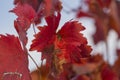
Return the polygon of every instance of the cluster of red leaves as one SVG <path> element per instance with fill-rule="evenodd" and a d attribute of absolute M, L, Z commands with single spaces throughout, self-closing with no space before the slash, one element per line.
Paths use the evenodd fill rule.
<path fill-rule="evenodd" d="M 62 67 L 64 69 L 62 73 L 58 74 L 60 75 L 56 77 L 54 77 L 55 75 L 51 77 L 50 75 L 49 79 L 52 80 L 50 79 L 59 80 L 71 80 L 69 79 L 76 80 L 118 80 L 120 79 L 119 76 L 120 75 L 119 70 L 119 56 L 118 59 L 112 67 L 103 60 L 101 56 L 97 55 L 90 58 L 88 63 L 87 64 L 79 65 L 72 65 L 68 63 L 81 63 L 85 60 L 82 58 L 90 56 L 89 55 L 88 53 L 92 50 L 91 49 L 90 47 L 86 45 L 87 43 L 84 37 L 79 32 L 85 29 L 82 27 L 76 27 L 78 26 L 82 26 L 75 21 L 70 21 L 66 23 L 65 24 L 57 33 L 56 30 L 59 24 L 60 17 L 59 12 L 57 16 L 53 15 L 46 17 L 46 21 L 48 25 L 43 27 L 39 27 L 40 32 L 34 36 L 36 37 L 33 41 L 33 43 L 31 47 L 31 50 L 36 50 L 42 52 L 43 56 L 42 58 L 46 58 L 47 60 L 47 64 L 50 65 L 52 64 L 53 69 L 59 69 L 61 68 L 61 64 L 63 64 Z M 90 17 L 95 19 L 96 31 L 96 32 L 93 37 L 94 38 L 94 42 L 97 43 L 102 40 L 105 41 L 107 37 L 108 32 L 112 29 L 114 29 L 118 34 L 119 35 L 120 34 L 119 23 L 119 15 L 116 9 L 119 7 L 117 3 L 115 1 L 107 0 L 103 1 L 103 0 L 94 1 L 96 0 L 88 0 L 89 11 L 85 13 L 80 10 L 78 17 L 82 17 L 85 16 Z M 44 75 L 44 80 L 45 79 L 47 78 L 45 76 L 48 75 L 48 72 L 47 71 Z M 105 10 L 106 8 L 108 11 L 107 13 Z M 50 35 L 50 36 L 45 37 L 46 35 Z M 47 68 L 48 70 L 52 68 Z M 56 23 L 57 26 L 55 26 Z M 74 27 L 74 28 L 72 27 L 73 25 Z M 43 72 L 46 70 L 42 69 L 44 70 Z M 46 32 L 48 33 L 43 33 Z M 45 35 L 45 36 L 41 36 L 44 35 Z M 54 61 L 53 63 L 51 62 Z M 60 67 L 60 68 L 56 68 L 59 67 Z M 110 9 L 110 13 L 109 11 Z M 53 23 L 54 20 L 54 24 Z M 51 29 L 50 27 L 51 25 Z"/>
<path fill-rule="evenodd" d="M 25 46 L 27 42 L 27 38 L 26 34 L 27 35 L 26 31 L 29 29 L 31 24 L 36 24 L 40 23 L 41 18 L 45 16 L 47 16 L 54 13 L 56 11 L 60 12 L 58 11 L 60 11 L 62 7 L 61 6 L 61 2 L 58 0 L 44 0 L 46 1 L 40 0 L 41 1 L 37 0 L 39 1 L 35 0 L 15 0 L 14 3 L 16 6 L 13 10 L 9 11 L 15 13 L 18 17 L 14 22 L 15 28 L 19 35 L 20 39 L 23 43 Z"/>
<path fill-rule="evenodd" d="M 14 4 L 16 5 L 20 4 L 21 5 L 27 4 L 32 7 L 35 12 L 36 12 L 36 16 L 34 20 L 35 24 L 41 23 L 40 22 L 42 17 L 47 16 L 54 13 L 55 11 L 59 12 L 62 8 L 60 0 L 14 0 Z"/>
<path fill-rule="evenodd" d="M 104 61 L 102 56 L 98 55 L 90 56 L 91 48 L 88 44 L 86 39 L 81 32 L 82 31 L 86 29 L 77 21 L 69 21 L 64 24 L 59 31 L 58 28 L 61 16 L 60 12 L 62 8 L 60 0 L 14 0 L 15 9 L 9 11 L 14 13 L 18 16 L 17 18 L 14 22 L 14 26 L 18 34 L 19 38 L 12 35 L 6 34 L 8 35 L 1 35 L 0 33 L 0 80 L 31 80 L 31 77 L 32 77 L 33 80 L 119 80 L 120 78 L 120 68 L 119 70 L 120 64 L 120 52 L 118 49 L 118 58 L 114 65 L 110 66 L 107 62 Z M 115 30 L 120 38 L 120 11 L 118 11 L 119 7 L 120 7 L 118 2 L 114 0 L 85 0 L 85 2 L 88 6 L 89 10 L 85 12 L 81 10 L 83 10 L 80 6 L 79 11 L 77 14 L 77 18 L 85 17 L 89 17 L 94 19 L 95 21 L 96 31 L 94 35 L 93 36 L 95 44 L 99 42 L 100 41 L 106 41 L 108 33 L 111 29 Z M 38 26 L 39 31 L 36 35 L 35 33 L 35 38 L 32 42 L 30 49 L 30 51 L 37 50 L 38 52 L 42 52 L 42 60 L 46 58 L 46 65 L 42 65 L 39 69 L 39 70 L 32 72 L 30 78 L 30 73 L 28 67 L 28 52 L 26 48 L 26 46 L 28 39 L 27 35 L 27 31 L 30 27 L 32 23 L 36 25 L 40 23 L 43 17 L 46 17 L 45 18 L 47 25 L 43 26 Z"/>
<path fill-rule="evenodd" d="M 22 4 L 17 4 L 17 6 L 12 10 L 10 11 L 14 13 L 19 17 L 14 21 L 14 26 L 19 35 L 20 39 L 23 43 L 25 46 L 27 42 L 27 40 L 28 40 L 26 35 L 27 35 L 26 31 L 30 28 L 31 23 L 33 22 L 36 15 L 35 11 L 34 10 L 30 5 L 26 4 L 20 5 Z"/>
<path fill-rule="evenodd" d="M 44 78 L 43 76 L 42 80 L 46 80 L 46 79 L 48 80 L 119 80 L 120 78 L 119 74 L 120 75 L 119 69 L 120 63 L 119 59 L 120 61 L 120 58 L 117 60 L 114 67 L 112 67 L 104 61 L 102 56 L 98 54 L 93 56 L 92 55 L 89 59 L 89 62 L 88 62 L 84 64 L 70 64 L 68 63 L 63 65 L 63 67 L 65 70 L 60 74 L 58 75 L 60 76 L 53 78 L 54 77 L 50 77 L 47 79 L 46 76 L 49 73 L 46 71 L 49 71 L 47 67 L 46 69 L 44 65 L 44 68 L 42 68 L 43 74 L 44 72 Z M 31 73 L 33 79 L 36 80 L 40 80 L 40 76 L 38 70 L 35 71 Z"/>
<path fill-rule="evenodd" d="M 83 17 L 89 17 L 94 19 L 95 21 L 96 32 L 95 33 L 93 36 L 94 42 L 96 44 L 100 41 L 106 41 L 108 34 L 111 29 L 115 30 L 117 33 L 119 37 L 120 35 L 120 23 L 119 25 L 120 20 L 119 9 L 118 9 L 120 5 L 119 6 L 119 1 L 115 0 L 86 0 L 85 2 L 88 6 L 88 11 L 86 11 L 86 12 L 81 9 L 83 8 L 79 8 L 79 12 L 78 10 L 77 15 L 78 18 Z"/>
<path fill-rule="evenodd" d="M 9 11 L 14 13 L 18 16 L 17 18 L 14 22 L 14 26 L 18 34 L 19 38 L 11 35 L 3 36 L 5 35 L 0 35 L 0 56 L 1 54 L 0 59 L 0 80 L 12 80 L 10 79 L 19 80 L 31 80 L 30 75 L 30 73 L 28 69 L 28 52 L 26 48 L 26 45 L 28 41 L 27 32 L 27 31 L 30 27 L 31 24 L 36 24 L 40 23 L 41 18 L 45 16 L 48 16 L 52 14 L 57 11 L 58 12 L 60 11 L 62 7 L 61 6 L 61 2 L 58 0 L 25 0 L 14 0 L 15 8 L 12 10 Z M 21 41 L 21 45 L 20 43 Z M 8 67 L 9 65 L 9 69 Z"/>
<path fill-rule="evenodd" d="M 96 55 L 95 55 L 90 58 L 88 63 L 87 64 L 77 65 L 73 65 L 73 70 L 75 70 L 75 71 L 78 75 L 75 80 L 119 80 L 119 77 L 116 73 L 114 69 L 114 67 L 112 67 L 104 61 L 102 56 L 98 54 Z"/>
<path fill-rule="evenodd" d="M 42 58 L 46 58 L 47 62 L 47 66 L 54 68 L 54 70 L 50 69 L 51 70 L 54 72 L 59 72 L 61 68 L 63 69 L 62 65 L 68 63 L 79 63 L 77 64 L 83 63 L 86 59 L 86 58 L 90 56 L 91 48 L 91 47 L 87 45 L 87 39 L 83 37 L 83 34 L 79 32 L 85 29 L 81 24 L 76 21 L 70 21 L 64 24 L 63 26 L 58 32 L 56 31 L 58 27 L 60 19 L 60 13 L 57 13 L 57 15 L 52 15 L 45 18 L 47 25 L 46 25 L 42 27 L 38 27 L 38 28 L 40 31 L 37 35 L 36 33 L 35 38 L 32 43 L 30 50 L 37 50 L 38 52 L 42 52 Z M 55 79 L 58 80 L 60 79 Z"/>
<path fill-rule="evenodd" d="M 48 24 L 44 26 L 40 26 L 37 28 L 41 31 L 36 34 L 35 33 L 35 38 L 32 43 L 29 51 L 36 50 L 39 52 L 42 52 L 42 59 L 47 59 L 46 66 L 41 66 L 39 75 L 41 76 L 42 80 L 46 79 L 55 80 L 64 80 L 71 79 L 73 74 L 69 69 L 71 69 L 71 67 L 69 67 L 69 64 L 76 64 L 74 63 L 80 64 L 86 62 L 86 61 L 90 56 L 91 48 L 88 44 L 86 39 L 81 32 L 85 29 L 78 21 L 69 21 L 65 23 L 61 29 L 57 32 L 57 30 L 61 16 L 60 11 L 62 9 L 61 2 L 58 0 L 14 0 L 15 8 L 12 8 L 14 9 L 9 11 L 13 13 L 14 13 L 18 16 L 14 22 L 14 26 L 18 34 L 19 38 L 12 35 L 0 35 L 0 79 L 3 80 L 27 80 L 31 80 L 30 74 L 28 68 L 28 51 L 26 47 L 27 41 L 28 43 L 27 30 L 30 28 L 31 24 L 35 24 L 35 25 L 40 23 L 42 17 L 45 17 L 45 19 L 47 23 Z M 67 76 L 69 74 L 72 76 Z M 47 70 L 49 71 L 45 71 L 45 69 Z M 43 69 L 44 71 L 41 70 Z"/>
<path fill-rule="evenodd" d="M 118 36 L 118 40 L 119 40 L 120 34 L 120 11 L 119 13 L 120 2 L 116 0 L 86 0 L 82 2 L 85 2 L 87 7 L 88 7 L 88 10 L 86 11 L 82 8 L 84 8 L 84 6 L 80 6 L 80 8 L 78 10 L 76 17 L 79 18 L 84 17 L 88 17 L 94 19 L 95 23 L 94 22 L 96 29 L 96 31 L 93 36 L 94 42 L 96 44 L 100 42 L 100 41 L 104 41 L 106 42 L 107 37 L 109 32 L 110 32 L 111 29 L 115 31 L 116 32 Z M 83 67 L 80 65 L 76 67 L 74 67 L 78 69 L 76 70 L 78 74 L 83 74 L 79 76 L 81 80 L 119 80 L 120 78 L 120 70 L 119 72 L 120 63 L 119 50 L 116 52 L 118 57 L 114 64 L 113 65 L 109 65 L 109 63 L 104 61 L 102 58 L 104 57 L 99 58 L 101 57 L 95 56 L 94 58 L 90 57 L 91 58 L 90 61 L 89 59 L 90 63 L 88 62 L 87 64 L 83 65 Z M 96 64 L 96 62 L 101 64 L 99 64 L 100 65 Z M 84 76 L 83 73 L 80 72 L 84 72 L 85 74 Z M 85 79 L 81 79 L 84 77 L 85 77 Z M 91 65 L 91 61 L 92 59 L 92 64 Z M 114 52 L 113 54 L 115 54 Z M 109 57 L 108 55 L 107 57 Z M 100 63 L 104 63 L 102 64 Z M 84 71 L 81 71 L 82 70 Z"/>

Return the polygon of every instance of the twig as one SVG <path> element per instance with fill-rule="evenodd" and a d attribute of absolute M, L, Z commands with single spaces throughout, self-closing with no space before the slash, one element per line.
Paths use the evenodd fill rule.
<path fill-rule="evenodd" d="M 36 35 L 35 25 L 33 22 L 33 30 Z"/>
<path fill-rule="evenodd" d="M 39 67 L 36 62 L 30 54 L 28 52 L 28 55 L 32 60 L 38 69 L 39 69 Z"/>
<path fill-rule="evenodd" d="M 109 49 L 107 39 L 105 41 L 106 53 L 107 62 L 109 63 L 109 59 L 110 61 L 109 57 L 110 57 L 109 53 Z"/>

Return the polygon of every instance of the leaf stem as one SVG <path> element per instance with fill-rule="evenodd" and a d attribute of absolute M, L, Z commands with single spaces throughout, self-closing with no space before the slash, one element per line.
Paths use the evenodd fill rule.
<path fill-rule="evenodd" d="M 33 24 L 33 25 L 33 30 L 36 35 L 35 24 Z"/>
<path fill-rule="evenodd" d="M 41 80 L 41 71 L 39 67 L 36 62 L 30 54 L 28 52 L 28 55 L 32 60 L 36 66 L 39 72 L 40 76 L 40 80 Z"/>
<path fill-rule="evenodd" d="M 107 61 L 109 64 L 109 59 L 110 61 L 109 57 L 110 57 L 109 53 L 109 49 L 107 40 L 105 40 L 106 54 Z"/>
<path fill-rule="evenodd" d="M 38 69 L 39 69 L 39 67 L 36 62 L 30 54 L 28 52 L 28 55 L 32 60 Z"/>

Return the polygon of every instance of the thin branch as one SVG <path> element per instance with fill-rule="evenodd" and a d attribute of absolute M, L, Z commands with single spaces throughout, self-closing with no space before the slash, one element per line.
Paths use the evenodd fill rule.
<path fill-rule="evenodd" d="M 41 80 L 41 70 L 40 69 L 36 62 L 30 54 L 28 52 L 28 55 L 32 60 L 36 66 L 39 72 L 40 76 L 39 79 L 40 77 L 40 80 Z"/>
<path fill-rule="evenodd" d="M 39 69 L 39 67 L 36 62 L 30 54 L 28 52 L 28 55 L 32 60 L 38 69 Z"/>
<path fill-rule="evenodd" d="M 33 24 L 33 25 L 33 30 L 36 35 L 35 24 Z"/>
<path fill-rule="evenodd" d="M 110 61 L 109 56 L 110 58 L 109 51 L 108 43 L 107 39 L 105 41 L 106 53 L 107 62 L 109 63 L 109 59 Z"/>

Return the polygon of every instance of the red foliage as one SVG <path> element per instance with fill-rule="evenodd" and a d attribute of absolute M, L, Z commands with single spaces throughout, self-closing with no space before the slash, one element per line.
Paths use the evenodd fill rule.
<path fill-rule="evenodd" d="M 20 38 L 24 45 L 26 45 L 27 41 L 27 36 L 25 35 L 27 35 L 26 31 L 27 31 L 29 27 L 30 29 L 31 22 L 32 24 L 36 16 L 36 14 L 33 8 L 27 4 L 22 4 L 24 5 L 20 4 L 17 4 L 15 8 L 14 9 L 9 12 L 11 12 L 15 13 L 18 17 L 14 22 L 14 26 L 19 35 Z"/>
<path fill-rule="evenodd" d="M 21 4 L 25 4 L 26 3 L 32 6 L 35 10 L 36 12 L 39 8 L 39 6 L 42 1 L 43 0 L 14 0 L 14 4 L 16 5 L 20 3 Z"/>
<path fill-rule="evenodd" d="M 49 45 L 54 45 L 55 49 L 60 51 L 60 54 L 58 51 L 57 54 L 58 58 L 65 60 L 67 62 L 77 62 L 77 63 L 81 62 L 80 59 L 80 58 L 84 57 L 88 57 L 90 52 L 91 52 L 91 46 L 90 48 L 87 44 L 87 42 L 86 37 L 85 39 L 81 33 L 78 33 L 86 28 L 83 27 L 83 26 L 76 21 L 67 22 L 56 34 L 56 30 L 58 26 L 60 18 L 60 16 L 59 12 L 57 17 L 55 16 L 50 16 L 46 18 L 46 23 L 47 21 L 48 26 L 40 27 L 39 28 L 41 31 L 36 35 L 35 36 L 36 38 L 34 39 L 30 50 L 34 50 L 46 52 L 47 51 L 43 51 L 43 50 L 47 50 L 51 49 Z M 84 51 L 85 49 L 86 51 L 86 52 Z M 56 38 L 54 37 L 57 36 Z M 55 46 L 54 44 L 55 42 Z M 49 54 L 48 56 L 50 56 Z"/>
<path fill-rule="evenodd" d="M 12 12 L 16 14 L 17 18 L 14 22 L 14 27 L 16 30 L 18 34 L 19 38 L 12 35 L 7 34 L 6 36 L 0 34 L 0 80 L 31 80 L 30 73 L 28 69 L 28 54 L 26 46 L 28 39 L 27 34 L 27 30 L 30 28 L 31 24 L 35 24 L 36 27 L 40 22 L 43 17 L 45 17 L 46 24 L 48 25 L 42 26 L 38 26 L 39 32 L 33 36 L 36 38 L 34 39 L 33 40 L 29 50 L 31 51 L 36 50 L 42 53 L 42 60 L 46 58 L 46 65 L 41 65 L 41 67 L 36 66 L 38 67 L 38 71 L 36 71 L 31 74 L 33 79 L 34 77 L 38 80 L 38 79 L 43 80 L 119 80 L 120 76 L 120 68 L 119 70 L 120 62 L 120 58 L 119 51 L 117 52 L 118 54 L 118 58 L 114 65 L 110 67 L 108 63 L 104 61 L 103 56 L 99 55 L 95 55 L 91 56 L 90 53 L 92 50 L 91 46 L 89 46 L 87 40 L 83 35 L 81 32 L 86 29 L 77 21 L 72 21 L 72 20 L 67 22 L 62 26 L 60 30 L 57 30 L 58 28 L 61 16 L 60 12 L 62 8 L 62 6 L 60 0 L 14 0 L 14 2 L 15 8 L 12 8 L 14 9 L 9 11 Z M 80 7 L 77 13 L 77 18 L 83 17 L 87 17 L 92 18 L 95 20 L 96 31 L 94 35 L 93 34 L 94 43 L 96 44 L 100 42 L 101 41 L 107 41 L 107 38 L 109 31 L 112 29 L 117 32 L 117 33 L 120 39 L 120 24 L 119 26 L 120 18 L 119 12 L 118 10 L 120 6 L 119 5 L 116 0 L 85 0 L 83 1 L 87 4 L 88 10 L 89 11 L 84 11 L 80 5 Z M 36 77 L 34 76 L 33 76 L 35 72 Z"/>
<path fill-rule="evenodd" d="M 60 59 L 64 59 L 67 61 L 65 62 L 70 62 L 75 63 L 73 62 L 81 63 L 81 58 L 86 57 L 88 57 L 90 52 L 91 52 L 91 47 L 88 47 L 86 37 L 85 39 L 82 34 L 79 32 L 85 29 L 81 24 L 76 21 L 72 21 L 70 22 L 65 23 L 63 27 L 62 26 L 61 30 L 59 30 L 57 34 L 58 38 L 57 42 L 56 43 L 56 49 L 59 49 L 60 51 L 61 52 L 57 54 Z M 87 53 L 83 53 L 82 49 L 83 51 L 85 48 L 86 52 Z M 86 48 L 89 48 L 89 51 L 88 49 Z M 88 52 L 86 51 L 88 50 Z M 84 47 L 85 46 L 87 47 Z M 86 56 L 83 56 L 84 55 Z"/>
<path fill-rule="evenodd" d="M 34 24 L 39 24 L 41 20 L 42 17 L 51 15 L 52 14 L 57 11 L 57 12 L 61 12 L 60 11 L 62 8 L 60 0 L 14 0 L 14 3 L 15 5 L 20 4 L 27 4 L 33 8 L 36 12 L 37 15 L 34 21 L 36 23 Z"/>
<path fill-rule="evenodd" d="M 64 73 L 63 64 L 66 63 L 81 63 L 85 62 L 86 58 L 90 57 L 90 53 L 92 49 L 91 48 L 87 43 L 87 40 L 84 36 L 83 38 L 83 34 L 79 32 L 85 29 L 81 24 L 76 21 L 70 21 L 64 24 L 61 29 L 57 32 L 56 31 L 58 27 L 60 19 L 60 13 L 56 13 L 58 14 L 56 16 L 55 14 L 47 17 L 45 19 L 47 23 L 47 26 L 39 27 L 37 28 L 41 31 L 35 35 L 35 38 L 32 43 L 30 50 L 37 50 L 38 52 L 42 52 L 42 59 L 46 58 L 45 59 L 47 60 L 46 64 L 49 69 L 50 67 L 50 71 L 52 71 L 54 76 L 52 77 L 56 76 L 56 79 L 57 80 L 60 80 L 58 79 L 57 79 L 57 75 L 58 73 L 67 74 L 65 73 Z M 61 76 L 60 74 L 58 77 Z M 63 75 L 64 78 L 65 75 Z M 63 73 L 62 71 L 63 69 Z M 61 77 L 60 79 L 61 80 Z"/>
<path fill-rule="evenodd" d="M 39 27 L 37 28 L 41 31 L 39 33 L 35 35 L 35 38 L 32 42 L 32 44 L 30 50 L 37 50 L 39 52 L 43 52 L 42 57 L 42 59 L 47 59 L 47 62 L 46 62 L 48 66 L 52 66 L 50 65 L 52 62 L 53 55 L 54 49 L 54 44 L 56 32 L 56 30 L 59 24 L 60 18 L 61 16 L 59 12 L 57 15 L 58 16 L 52 15 L 45 18 L 48 25 L 43 27 Z"/>
<path fill-rule="evenodd" d="M 105 65 L 105 67 L 104 65 L 101 73 L 102 80 L 119 80 L 118 76 L 117 75 L 114 71 L 110 70 L 112 69 L 110 68 L 109 67 Z"/>
<path fill-rule="evenodd" d="M 52 45 L 54 41 L 55 33 L 56 35 L 56 30 L 59 24 L 60 17 L 60 13 L 59 12 L 57 16 L 53 15 L 49 16 L 50 17 L 45 18 L 48 25 L 43 27 L 39 27 L 37 28 L 41 31 L 39 33 L 35 35 L 35 38 L 32 43 L 30 50 L 44 51 L 42 50 L 45 49 L 48 45 Z"/>
<path fill-rule="evenodd" d="M 17 4 L 15 8 L 12 10 L 9 11 L 12 12 L 16 14 L 18 16 L 17 20 L 20 21 L 21 21 L 22 18 L 24 21 L 24 18 L 29 20 L 31 23 L 33 21 L 36 15 L 36 13 L 32 7 L 30 5 L 26 4 Z"/>
<path fill-rule="evenodd" d="M 30 75 L 28 68 L 28 62 L 27 53 L 23 50 L 21 46 L 18 38 L 12 35 L 8 35 L 8 33 L 6 36 L 2 35 L 0 35 L 0 79 L 3 80 L 12 80 L 10 79 L 14 80 L 12 79 L 17 80 L 31 80 Z"/>
<path fill-rule="evenodd" d="M 107 39 L 108 31 L 108 30 L 102 21 L 104 20 L 99 20 L 101 19 L 97 18 L 95 23 L 96 29 L 96 31 L 93 36 L 94 42 L 96 44 L 101 41 L 105 41 Z M 102 25 L 102 23 L 103 23 L 103 24 Z"/>
<path fill-rule="evenodd" d="M 116 31 L 119 37 L 120 35 L 120 26 L 119 24 L 120 20 L 120 16 L 118 10 L 119 12 L 118 7 L 120 6 L 116 4 L 120 3 L 114 0 L 86 0 L 88 1 L 84 1 L 88 6 L 88 11 L 86 11 L 86 12 L 81 9 L 83 8 L 79 8 L 79 9 L 76 16 L 79 18 L 82 17 L 89 17 L 94 19 L 95 21 L 96 32 L 94 33 L 93 37 L 95 44 L 96 44 L 101 41 L 105 41 L 107 37 L 110 30 L 112 29 Z"/>
<path fill-rule="evenodd" d="M 65 44 L 72 44 L 76 46 L 80 46 L 82 44 L 86 44 L 87 42 L 86 38 L 83 37 L 83 34 L 79 33 L 79 32 L 84 30 L 85 29 L 81 24 L 76 21 L 71 21 L 66 23 L 65 23 L 61 29 L 62 30 L 59 30 L 57 34 L 58 34 L 58 38 L 61 39 L 59 40 L 65 42 Z"/>

